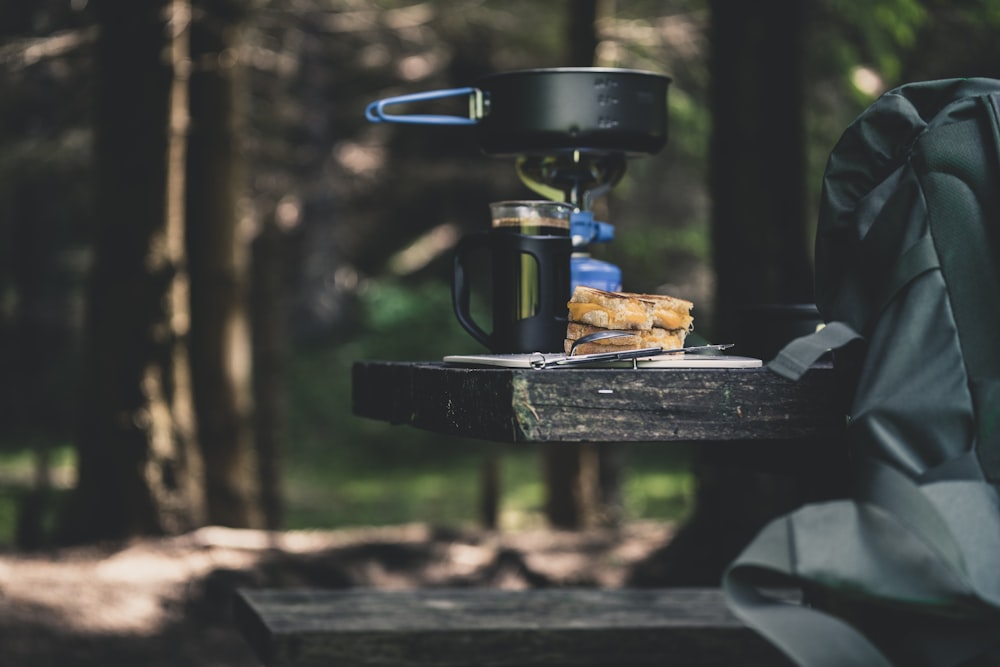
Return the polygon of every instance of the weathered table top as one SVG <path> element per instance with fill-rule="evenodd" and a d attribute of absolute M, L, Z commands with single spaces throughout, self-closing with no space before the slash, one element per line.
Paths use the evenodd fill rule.
<path fill-rule="evenodd" d="M 630 442 L 786 440 L 832 436 L 844 429 L 846 409 L 836 390 L 836 375 L 831 367 L 812 368 L 801 382 L 791 382 L 764 368 L 707 369 L 549 369 L 471 368 L 432 362 L 359 361 L 353 365 L 353 412 L 359 416 L 449 434 L 505 442 Z"/>

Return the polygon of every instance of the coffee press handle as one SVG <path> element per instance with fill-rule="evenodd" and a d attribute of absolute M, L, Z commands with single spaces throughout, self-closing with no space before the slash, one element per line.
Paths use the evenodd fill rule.
<path fill-rule="evenodd" d="M 456 317 L 463 328 L 479 342 L 487 348 L 491 348 L 490 337 L 473 319 L 470 312 L 470 286 L 467 280 L 466 261 L 468 254 L 475 250 L 488 247 L 489 232 L 476 232 L 465 236 L 460 239 L 455 251 L 452 288 L 453 307 Z"/>
<path fill-rule="evenodd" d="M 390 122 L 416 124 L 449 125 L 475 125 L 484 115 L 484 97 L 481 90 L 471 87 L 437 90 L 392 97 L 376 101 L 369 104 L 366 109 L 366 118 L 372 122 Z M 386 106 L 433 100 L 463 95 L 470 96 L 470 113 L 469 117 L 427 114 L 390 114 L 385 112 Z"/>
<path fill-rule="evenodd" d="M 543 317 L 565 322 L 568 314 L 568 309 L 565 304 L 571 298 L 570 281 L 572 242 L 569 237 L 557 236 L 530 236 L 523 239 L 521 251 L 529 254 L 536 260 L 540 275 L 552 277 L 552 289 L 539 290 L 539 310 Z"/>

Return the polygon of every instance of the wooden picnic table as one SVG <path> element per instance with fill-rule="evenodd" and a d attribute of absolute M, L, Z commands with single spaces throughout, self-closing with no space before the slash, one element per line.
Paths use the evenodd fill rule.
<path fill-rule="evenodd" d="M 461 665 L 650 665 L 671 662 L 692 665 L 789 665 L 787 659 L 745 627 L 727 609 L 720 589 L 659 589 L 643 590 L 473 591 L 467 590 L 375 591 L 268 590 L 239 592 L 235 600 L 236 622 L 267 667 L 354 665 L 457 667 Z M 846 407 L 832 366 L 816 366 L 799 382 L 791 382 L 764 368 L 635 369 L 627 368 L 558 368 L 536 369 L 465 367 L 438 362 L 358 361 L 352 368 L 352 408 L 355 415 L 444 434 L 511 443 L 555 443 L 698 442 L 729 461 L 755 465 L 763 461 L 818 468 L 844 453 L 831 446 L 845 426 Z"/>
<path fill-rule="evenodd" d="M 532 369 L 465 367 L 436 362 L 359 361 L 352 366 L 353 413 L 359 416 L 440 433 L 502 442 L 525 443 L 573 442 L 608 443 L 642 442 L 651 443 L 687 442 L 730 443 L 728 450 L 739 450 L 746 441 L 767 441 L 779 458 L 795 450 L 798 442 L 828 443 L 845 428 L 846 405 L 838 385 L 838 375 L 831 365 L 817 365 L 799 383 L 788 380 L 764 368 L 583 369 L 577 368 Z"/>

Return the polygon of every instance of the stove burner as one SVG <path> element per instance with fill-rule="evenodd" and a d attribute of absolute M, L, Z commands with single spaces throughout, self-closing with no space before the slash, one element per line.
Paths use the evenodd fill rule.
<path fill-rule="evenodd" d="M 567 202 L 582 210 L 590 210 L 593 202 L 607 192 L 621 180 L 626 171 L 627 159 L 625 153 L 607 152 L 595 152 L 574 150 L 547 154 L 534 154 L 518 156 L 516 163 L 516 171 L 524 184 L 537 193 L 550 200 Z"/>

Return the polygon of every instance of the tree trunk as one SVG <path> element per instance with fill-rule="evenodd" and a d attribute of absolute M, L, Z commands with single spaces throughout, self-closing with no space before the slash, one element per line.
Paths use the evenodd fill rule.
<path fill-rule="evenodd" d="M 94 264 L 89 278 L 83 386 L 77 447 L 79 460 L 77 494 L 62 521 L 63 539 L 74 541 L 184 531 L 204 523 L 201 461 L 196 445 L 186 346 L 188 320 L 187 281 L 184 266 L 184 155 L 187 124 L 187 45 L 190 7 L 186 0 L 146 2 L 96 0 L 93 6 L 101 31 L 96 51 L 98 77 L 95 96 L 96 228 Z"/>
<path fill-rule="evenodd" d="M 66 341 L 53 340 L 45 325 L 44 280 L 48 267 L 45 239 L 50 231 L 45 226 L 44 201 L 48 194 L 45 184 L 30 181 L 16 184 L 11 190 L 12 247 L 17 250 L 11 253 L 12 285 L 17 294 L 13 336 L 3 351 L 0 367 L 5 375 L 0 393 L 9 415 L 6 426 L 23 432 L 28 426 L 58 420 L 46 419 L 52 412 L 46 392 L 45 377 L 53 348 Z M 42 438 L 36 436 L 31 443 L 35 470 L 35 479 L 32 488 L 19 499 L 15 526 L 15 540 L 18 547 L 25 550 L 35 549 L 44 545 L 46 511 L 51 502 L 51 482 L 49 472 L 49 436 Z"/>
<path fill-rule="evenodd" d="M 597 500 L 596 449 L 593 444 L 563 443 L 544 444 L 543 454 L 546 491 L 545 510 L 547 520 L 551 526 L 562 529 L 575 530 L 591 525 L 596 521 L 596 504 Z"/>
<path fill-rule="evenodd" d="M 713 125 L 710 149 L 710 184 L 714 262 L 717 281 L 715 339 L 731 341 L 738 333 L 739 309 L 749 304 L 813 302 L 813 285 L 806 211 L 807 207 L 803 56 L 804 4 L 799 0 L 766 0 L 750 3 L 739 0 L 711 0 L 711 81 L 710 102 Z"/>
<path fill-rule="evenodd" d="M 591 447 L 583 444 L 564 443 L 556 445 L 548 445 L 543 448 L 543 477 L 546 491 L 545 510 L 547 521 L 554 527 L 565 529 L 579 529 L 593 522 L 596 512 L 595 504 L 598 494 L 589 484 L 590 479 L 584 473 L 593 468 L 593 462 L 589 456 Z M 595 24 L 597 16 L 598 0 L 572 0 L 566 4 L 567 25 L 566 30 L 569 66 L 578 67 L 589 67 L 593 65 L 597 40 Z"/>
<path fill-rule="evenodd" d="M 191 128 L 187 162 L 187 248 L 191 286 L 191 323 L 190 350 L 194 403 L 198 421 L 198 438 L 205 463 L 205 485 L 209 523 L 238 527 L 257 527 L 264 525 L 259 504 L 259 486 L 252 428 L 253 408 L 251 380 L 252 364 L 247 303 L 248 234 L 240 234 L 239 201 L 242 183 L 238 103 L 240 74 L 237 43 L 239 7 L 228 0 L 201 0 L 195 3 L 196 13 L 191 35 Z"/>
<path fill-rule="evenodd" d="M 799 0 L 711 0 L 711 111 L 713 123 L 710 157 L 714 262 L 717 281 L 715 339 L 725 341 L 738 340 L 740 308 L 753 304 L 811 302 L 813 298 L 806 207 L 803 62 L 804 4 Z M 669 545 L 634 573 L 631 585 L 717 585 L 724 569 L 766 521 L 795 507 L 802 500 L 802 481 L 732 467 L 706 454 L 712 447 L 698 447 L 694 472 L 698 487 L 694 515 Z"/>
<path fill-rule="evenodd" d="M 547 497 L 545 507 L 547 519 L 552 526 L 568 529 L 578 529 L 594 523 L 618 524 L 623 514 L 621 489 L 624 451 L 620 444 L 610 443 L 596 444 L 565 444 L 546 446 L 543 451 L 543 463 Z M 598 39 L 596 24 L 598 18 L 611 12 L 611 3 L 607 0 L 574 0 L 568 4 L 568 30 L 569 67 L 592 67 L 594 63 Z"/>
<path fill-rule="evenodd" d="M 252 278 L 252 323 L 256 446 L 258 462 L 261 504 L 265 525 L 268 529 L 281 529 L 284 524 L 284 506 L 281 479 L 287 419 L 287 370 L 289 357 L 287 323 L 288 302 L 284 284 L 287 250 L 287 236 L 273 218 L 263 224 L 262 230 L 253 243 Z"/>

